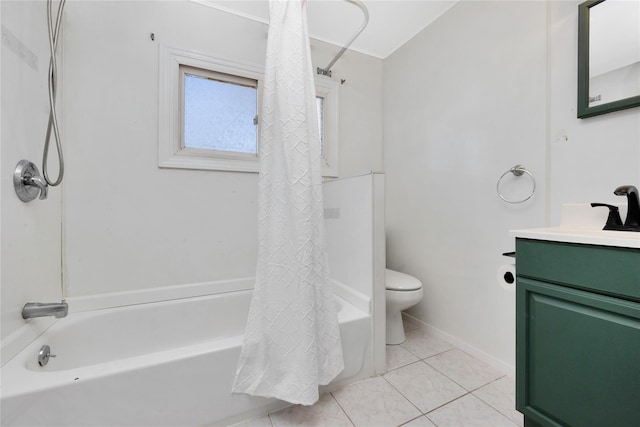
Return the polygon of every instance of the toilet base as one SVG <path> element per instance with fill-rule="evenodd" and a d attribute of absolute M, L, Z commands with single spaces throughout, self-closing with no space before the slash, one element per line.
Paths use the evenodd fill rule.
<path fill-rule="evenodd" d="M 393 313 L 387 313 L 386 322 L 386 345 L 397 345 L 403 343 L 406 339 L 402 317 L 402 313 L 400 311 Z"/>

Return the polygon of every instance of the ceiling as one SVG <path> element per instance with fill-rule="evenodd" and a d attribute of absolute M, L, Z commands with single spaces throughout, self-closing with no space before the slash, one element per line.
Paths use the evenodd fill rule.
<path fill-rule="evenodd" d="M 349 48 L 384 60 L 388 56 L 453 6 L 458 0 L 441 1 L 437 0 L 362 0 L 369 12 L 369 21 L 367 26 Z M 363 13 L 359 7 L 344 0 L 308 0 L 308 9 L 309 31 L 310 37 L 341 46 L 350 40 L 363 21 Z M 192 0 L 206 5 L 264 23 L 269 23 L 269 13 L 268 0 Z"/>

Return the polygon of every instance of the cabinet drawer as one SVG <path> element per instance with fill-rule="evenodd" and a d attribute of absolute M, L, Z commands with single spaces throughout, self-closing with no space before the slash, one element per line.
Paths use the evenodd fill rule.
<path fill-rule="evenodd" d="M 615 296 L 640 302 L 640 249 L 588 245 L 517 238 L 516 243 L 516 270 L 518 276 L 534 278 L 554 283 L 562 284 L 577 288 L 595 291 L 602 294 Z"/>

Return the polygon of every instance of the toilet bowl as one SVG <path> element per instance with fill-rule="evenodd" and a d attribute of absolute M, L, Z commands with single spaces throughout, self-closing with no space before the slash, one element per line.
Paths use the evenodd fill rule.
<path fill-rule="evenodd" d="M 405 341 L 406 338 L 404 330 L 402 316 L 401 312 L 418 303 L 423 297 L 423 292 L 422 283 L 416 278 L 407 274 L 388 269 L 385 270 L 386 301 L 386 344 L 399 344 Z"/>

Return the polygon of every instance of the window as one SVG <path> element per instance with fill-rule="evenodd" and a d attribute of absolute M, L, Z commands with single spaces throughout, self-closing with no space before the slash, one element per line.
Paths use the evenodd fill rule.
<path fill-rule="evenodd" d="M 257 104 L 258 80 L 249 79 L 185 66 L 181 66 L 182 112 L 182 149 L 210 150 L 214 155 L 221 154 L 243 156 L 249 155 L 255 157 L 257 153 Z"/>
<path fill-rule="evenodd" d="M 318 113 L 318 120 L 320 135 L 322 162 L 322 175 L 329 177 L 339 177 L 338 159 L 338 83 L 327 77 L 317 77 L 315 81 L 316 89 L 316 97 Z"/>
<path fill-rule="evenodd" d="M 255 172 L 259 170 L 258 148 L 259 132 L 257 111 L 260 105 L 262 70 L 256 67 L 244 64 L 235 64 L 172 48 L 161 47 L 160 80 L 159 166 L 165 168 L 177 168 Z M 338 176 L 337 117 L 337 83 L 320 76 L 316 82 L 316 94 L 322 158 L 322 176 Z"/>

